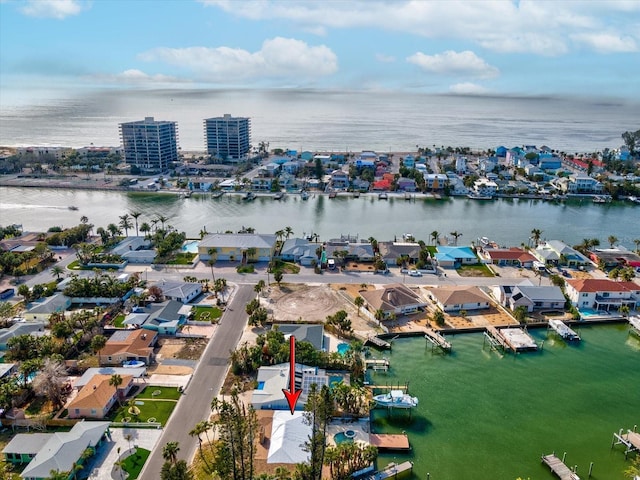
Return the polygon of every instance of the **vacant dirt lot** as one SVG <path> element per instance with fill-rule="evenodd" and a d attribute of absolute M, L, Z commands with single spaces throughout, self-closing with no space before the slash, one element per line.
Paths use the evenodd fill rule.
<path fill-rule="evenodd" d="M 335 291 L 326 285 L 311 286 L 307 285 L 290 284 L 272 288 L 268 301 L 268 308 L 272 310 L 275 320 L 296 321 L 300 319 L 311 322 L 325 320 L 329 316 L 342 309 L 349 311 L 350 307 L 349 303 Z"/>
<path fill-rule="evenodd" d="M 208 340 L 207 338 L 161 338 L 158 342 L 158 346 L 155 351 L 156 355 L 160 360 L 165 359 L 173 359 L 198 360 L 206 347 Z"/>

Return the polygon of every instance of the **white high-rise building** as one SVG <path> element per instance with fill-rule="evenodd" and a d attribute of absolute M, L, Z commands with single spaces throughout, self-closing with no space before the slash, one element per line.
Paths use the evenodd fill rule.
<path fill-rule="evenodd" d="M 233 117 L 229 114 L 226 114 L 222 117 L 215 117 L 204 120 L 206 149 L 208 154 L 229 161 L 238 161 L 245 158 L 249 152 L 250 148 L 250 119 L 245 117 Z"/>
<path fill-rule="evenodd" d="M 144 171 L 163 171 L 168 167 L 170 162 L 178 161 L 178 148 L 177 123 L 170 121 L 155 121 L 153 117 L 147 117 L 143 120 L 119 124 L 125 162 L 129 165 L 136 166 Z"/>

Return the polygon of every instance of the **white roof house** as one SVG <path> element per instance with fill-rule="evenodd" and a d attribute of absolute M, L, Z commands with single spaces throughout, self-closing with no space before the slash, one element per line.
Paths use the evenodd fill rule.
<path fill-rule="evenodd" d="M 257 388 L 253 391 L 251 401 L 253 407 L 257 410 L 261 409 L 274 410 L 290 410 L 287 401 L 283 394 L 282 389 L 290 389 L 289 373 L 290 375 L 290 367 L 289 363 L 262 367 L 258 370 L 257 384 Z M 316 384 L 318 389 L 323 385 L 328 385 L 328 378 L 326 372 L 315 367 L 306 366 L 301 364 L 295 364 L 295 388 L 303 390 L 298 402 L 298 407 L 302 407 L 306 401 L 309 390 L 312 384 Z"/>
<path fill-rule="evenodd" d="M 277 463 L 294 464 L 307 462 L 310 457 L 310 452 L 304 451 L 303 446 L 308 439 L 312 432 L 311 427 L 304 422 L 304 412 L 294 412 L 293 415 L 288 411 L 276 411 L 273 416 L 271 438 L 267 459 L 267 463 Z"/>

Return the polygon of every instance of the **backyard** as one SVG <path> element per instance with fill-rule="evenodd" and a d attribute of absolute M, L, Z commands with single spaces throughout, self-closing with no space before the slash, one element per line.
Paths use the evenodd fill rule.
<path fill-rule="evenodd" d="M 495 276 L 488 267 L 484 264 L 480 264 L 467 265 L 463 265 L 456 269 L 457 273 L 462 277 L 491 277 Z"/>
<path fill-rule="evenodd" d="M 215 306 L 194 306 L 192 309 L 193 317 L 193 321 L 198 321 L 216 323 L 222 314 L 222 310 Z"/>
<path fill-rule="evenodd" d="M 119 407 L 111 417 L 111 421 L 126 423 L 152 423 L 156 422 L 165 425 L 177 403 L 177 401 L 181 394 L 175 387 L 164 387 L 148 386 L 133 399 Z"/>

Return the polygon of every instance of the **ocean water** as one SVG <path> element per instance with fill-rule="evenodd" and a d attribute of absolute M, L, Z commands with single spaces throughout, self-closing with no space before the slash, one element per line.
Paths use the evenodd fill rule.
<path fill-rule="evenodd" d="M 12 91 L 4 91 L 0 100 L 0 145 L 60 145 L 77 147 L 90 145 L 119 146 L 118 123 L 139 120 L 146 116 L 178 122 L 180 148 L 184 150 L 204 150 L 203 119 L 228 113 L 252 118 L 252 145 L 267 141 L 271 147 L 324 151 L 359 151 L 363 149 L 382 151 L 412 151 L 418 146 L 466 146 L 480 149 L 528 144 L 543 145 L 565 152 L 588 152 L 621 146 L 621 132 L 637 129 L 640 116 L 640 103 L 629 103 L 623 100 L 584 99 L 552 97 L 491 97 L 440 95 L 412 93 L 294 90 L 119 90 L 87 91 L 71 94 L 39 92 L 32 97 L 12 95 Z"/>

